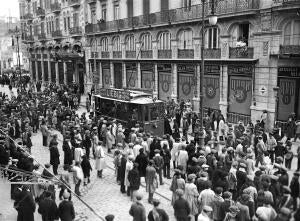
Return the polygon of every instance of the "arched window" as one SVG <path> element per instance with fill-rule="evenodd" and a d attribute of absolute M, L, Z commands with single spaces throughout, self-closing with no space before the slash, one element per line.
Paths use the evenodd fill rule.
<path fill-rule="evenodd" d="M 108 51 L 108 38 L 105 37 L 101 39 L 101 47 L 102 51 Z"/>
<path fill-rule="evenodd" d="M 219 48 L 219 29 L 217 27 L 214 27 L 206 29 L 205 36 L 205 48 L 214 49 Z"/>
<path fill-rule="evenodd" d="M 283 35 L 284 35 L 283 45 L 300 45 L 300 20 L 292 20 L 284 27 L 284 31 Z"/>
<path fill-rule="evenodd" d="M 134 35 L 128 35 L 125 40 L 125 47 L 126 51 L 135 51 L 136 49 L 135 40 Z"/>
<path fill-rule="evenodd" d="M 179 34 L 178 36 L 179 44 L 178 48 L 181 49 L 193 49 L 193 34 L 192 30 L 188 29 L 184 30 L 182 30 Z"/>
<path fill-rule="evenodd" d="M 115 36 L 113 39 L 113 51 L 121 51 L 120 37 L 119 36 Z"/>
<path fill-rule="evenodd" d="M 160 34 L 158 38 L 158 49 L 161 50 L 170 50 L 171 48 L 171 36 L 169 32 L 164 32 L 160 33 Z"/>
<path fill-rule="evenodd" d="M 150 33 L 146 33 L 142 35 L 141 40 L 141 49 L 145 51 L 153 50 L 152 49 L 152 37 Z"/>

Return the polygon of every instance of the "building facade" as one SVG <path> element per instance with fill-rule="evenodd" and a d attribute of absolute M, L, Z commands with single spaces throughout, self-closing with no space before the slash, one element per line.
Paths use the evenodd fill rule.
<path fill-rule="evenodd" d="M 30 71 L 34 81 L 50 82 L 58 84 L 67 84 L 78 83 L 82 92 L 84 89 L 85 61 L 84 54 L 84 38 L 83 31 L 85 23 L 85 7 L 84 0 L 19 0 L 21 24 L 23 35 L 23 40 L 27 45 L 28 51 L 30 55 Z"/>
<path fill-rule="evenodd" d="M 87 92 L 91 87 L 118 88 L 133 88 L 149 90 L 153 91 L 154 96 L 160 99 L 191 100 L 195 111 L 199 109 L 200 86 L 202 27 L 204 32 L 204 55 L 205 60 L 204 87 L 204 108 L 219 109 L 228 121 L 235 123 L 241 120 L 246 123 L 260 119 L 263 111 L 267 111 L 267 123 L 269 128 L 273 127 L 275 119 L 280 122 L 286 121 L 289 114 L 294 112 L 300 120 L 300 93 L 299 89 L 300 69 L 299 57 L 300 53 L 300 6 L 299 1 L 293 0 L 215 0 L 213 5 L 211 0 L 206 0 L 204 6 L 205 23 L 202 25 L 202 0 L 90 0 L 72 1 L 61 1 L 62 6 L 60 12 L 46 9 L 46 16 L 43 18 L 30 11 L 35 16 L 31 21 L 32 31 L 28 31 L 33 34 L 35 21 L 41 26 L 42 20 L 47 21 L 47 17 L 55 25 L 60 23 L 60 28 L 64 27 L 63 8 L 65 4 L 67 10 L 79 11 L 82 34 L 75 37 L 62 31 L 60 38 L 56 37 L 56 31 L 52 32 L 51 42 L 40 37 L 38 44 L 31 41 L 33 56 L 37 56 L 43 48 L 50 56 L 50 65 L 52 64 L 50 51 L 54 49 L 63 50 L 67 40 L 71 45 L 80 40 L 85 57 L 85 71 L 84 80 Z M 56 79 L 64 79 L 68 69 L 66 62 L 61 64 L 56 61 L 54 66 L 56 71 Z M 217 25 L 211 27 L 208 22 L 208 17 L 211 13 L 212 5 L 215 13 L 218 17 Z M 34 57 L 35 61 L 31 64 L 38 70 L 38 60 L 43 58 Z M 71 2 L 80 2 L 80 6 L 71 7 Z M 46 76 L 45 72 L 35 78 L 40 79 Z M 31 0 L 30 6 L 36 1 Z"/>

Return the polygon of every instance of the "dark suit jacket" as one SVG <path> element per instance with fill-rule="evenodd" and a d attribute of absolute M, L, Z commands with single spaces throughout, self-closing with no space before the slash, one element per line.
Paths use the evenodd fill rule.
<path fill-rule="evenodd" d="M 174 210 L 175 216 L 177 219 L 180 218 L 183 220 L 185 219 L 188 220 L 188 217 L 190 213 L 190 208 L 188 203 L 185 199 L 181 198 L 180 198 L 175 201 L 173 206 Z"/>
<path fill-rule="evenodd" d="M 73 221 L 71 220 L 75 219 L 75 213 L 73 203 L 70 201 L 65 200 L 63 201 L 59 204 L 58 211 L 59 217 L 61 220 L 62 221 Z"/>
<path fill-rule="evenodd" d="M 42 220 L 45 221 L 55 221 L 53 220 L 58 219 L 58 213 L 57 206 L 54 200 L 47 198 L 44 199 L 40 201 L 39 206 L 38 212 L 42 215 Z"/>
<path fill-rule="evenodd" d="M 50 150 L 50 164 L 53 165 L 59 165 L 60 161 L 59 162 L 59 157 L 60 155 L 57 147 L 51 147 Z"/>
<path fill-rule="evenodd" d="M 169 217 L 166 212 L 162 209 L 157 208 L 157 211 L 159 215 L 161 221 L 169 221 Z M 151 210 L 148 215 L 148 221 L 155 221 L 153 217 L 153 211 Z"/>

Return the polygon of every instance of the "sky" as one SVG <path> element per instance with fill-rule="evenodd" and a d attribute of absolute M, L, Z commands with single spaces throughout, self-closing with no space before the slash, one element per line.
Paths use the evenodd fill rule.
<path fill-rule="evenodd" d="M 0 6 L 1 4 L 0 11 L 0 17 L 8 17 L 9 15 L 13 17 L 19 17 L 19 7 L 18 0 L 0 0 Z"/>

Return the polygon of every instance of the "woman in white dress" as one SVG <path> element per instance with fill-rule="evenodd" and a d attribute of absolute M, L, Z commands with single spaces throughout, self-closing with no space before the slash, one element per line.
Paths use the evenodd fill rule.
<path fill-rule="evenodd" d="M 105 159 L 105 155 L 102 144 L 103 144 L 102 141 L 99 141 L 97 146 L 95 148 L 95 168 L 97 171 L 97 176 L 100 178 L 102 178 L 103 170 L 103 168 L 104 170 L 106 166 Z"/>

